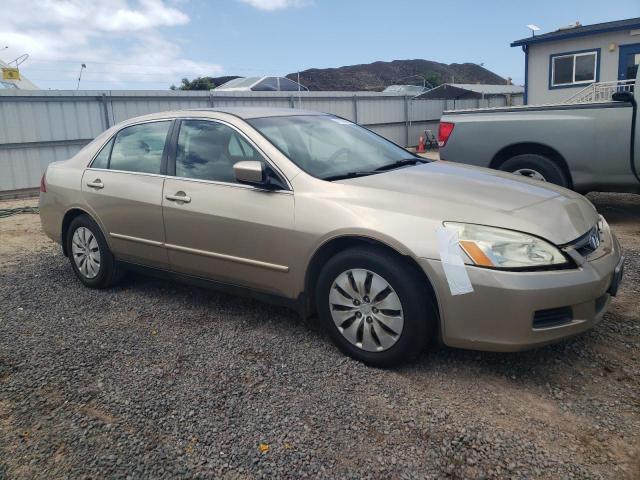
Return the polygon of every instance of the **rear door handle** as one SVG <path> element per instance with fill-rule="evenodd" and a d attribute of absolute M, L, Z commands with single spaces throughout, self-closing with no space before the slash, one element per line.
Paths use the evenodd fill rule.
<path fill-rule="evenodd" d="M 184 192 L 177 192 L 177 194 L 173 195 L 165 195 L 165 199 L 172 201 L 187 203 L 191 203 L 191 197 L 187 196 Z"/>
<path fill-rule="evenodd" d="M 92 188 L 100 189 L 104 188 L 104 185 L 100 179 L 97 179 L 91 182 L 87 182 L 86 185 Z"/>

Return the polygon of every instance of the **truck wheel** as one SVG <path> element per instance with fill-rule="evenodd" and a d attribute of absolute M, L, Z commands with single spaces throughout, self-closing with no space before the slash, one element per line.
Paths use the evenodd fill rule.
<path fill-rule="evenodd" d="M 547 157 L 536 154 L 522 154 L 510 158 L 503 163 L 498 169 L 538 180 L 552 183 L 569 188 L 569 183 L 565 174 L 559 166 Z"/>
<path fill-rule="evenodd" d="M 422 278 L 400 260 L 390 253 L 375 247 L 357 247 L 340 252 L 326 263 L 319 277 L 316 294 L 319 316 L 334 343 L 344 353 L 368 365 L 379 367 L 388 367 L 414 359 L 434 337 L 437 315 Z"/>

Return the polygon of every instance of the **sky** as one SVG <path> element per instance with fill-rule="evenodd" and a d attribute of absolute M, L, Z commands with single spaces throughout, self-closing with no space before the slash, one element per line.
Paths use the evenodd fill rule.
<path fill-rule="evenodd" d="M 40 87 L 46 89 L 76 89 L 81 63 L 87 65 L 82 74 L 81 89 L 167 89 L 184 77 L 235 75 L 245 76 L 282 75 L 309 68 L 323 68 L 399 59 L 424 59 L 447 63 L 477 63 L 504 77 L 512 77 L 516 84 L 524 83 L 524 55 L 520 49 L 509 47 L 510 42 L 530 35 L 527 24 L 537 24 L 544 33 L 577 21 L 588 24 L 640 16 L 640 0 L 509 0 L 464 0 L 435 2 L 422 0 L 59 0 L 1 0 L 0 5 L 0 58 L 6 62 L 27 53 L 29 57 L 20 66 L 21 72 Z"/>

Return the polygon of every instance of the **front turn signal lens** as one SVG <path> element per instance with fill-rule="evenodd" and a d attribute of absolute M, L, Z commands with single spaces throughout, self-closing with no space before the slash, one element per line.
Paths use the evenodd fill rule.
<path fill-rule="evenodd" d="M 482 250 L 475 242 L 466 240 L 460 240 L 459 243 L 464 251 L 473 261 L 477 265 L 491 267 L 495 266 L 491 260 Z"/>

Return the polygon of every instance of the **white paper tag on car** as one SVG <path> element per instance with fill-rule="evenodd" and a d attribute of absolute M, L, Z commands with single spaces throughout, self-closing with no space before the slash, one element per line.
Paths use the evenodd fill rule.
<path fill-rule="evenodd" d="M 446 278 L 452 295 L 459 295 L 473 292 L 474 290 L 466 270 L 462 256 L 463 254 L 458 242 L 458 231 L 441 226 L 437 230 L 437 237 L 440 257 Z"/>

